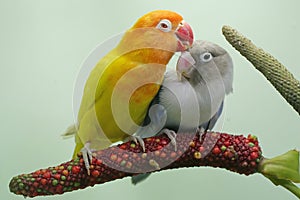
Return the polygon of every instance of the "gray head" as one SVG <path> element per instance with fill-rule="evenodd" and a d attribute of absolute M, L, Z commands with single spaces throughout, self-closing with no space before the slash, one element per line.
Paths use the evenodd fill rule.
<path fill-rule="evenodd" d="M 204 82 L 218 80 L 222 79 L 225 87 L 225 91 L 228 95 L 232 90 L 233 72 L 233 65 L 232 60 L 228 52 L 218 45 L 208 41 L 196 40 L 191 48 L 187 51 L 182 53 L 177 63 L 177 70 L 179 77 L 183 77 L 187 80 L 193 85 L 200 84 Z"/>

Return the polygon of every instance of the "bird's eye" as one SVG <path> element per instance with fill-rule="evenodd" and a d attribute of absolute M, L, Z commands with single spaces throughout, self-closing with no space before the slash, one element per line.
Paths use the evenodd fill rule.
<path fill-rule="evenodd" d="M 170 32 L 172 29 L 172 24 L 169 20 L 165 19 L 161 20 L 157 25 L 156 28 L 157 28 L 162 31 L 165 32 Z"/>
<path fill-rule="evenodd" d="M 211 53 L 207 52 L 206 52 L 200 55 L 200 57 L 201 61 L 206 62 L 207 62 L 211 61 L 213 57 Z"/>

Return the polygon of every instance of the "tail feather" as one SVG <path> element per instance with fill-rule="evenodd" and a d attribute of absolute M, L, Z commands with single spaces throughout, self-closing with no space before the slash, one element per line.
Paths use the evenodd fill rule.
<path fill-rule="evenodd" d="M 74 124 L 70 126 L 69 126 L 65 132 L 61 135 L 64 138 L 62 139 L 67 139 L 75 136 L 75 138 L 76 146 L 75 146 L 72 158 L 74 159 L 78 156 L 77 155 L 81 150 L 84 146 L 81 142 L 77 134 L 78 130 L 77 127 L 79 127 L 75 124 Z"/>
<path fill-rule="evenodd" d="M 139 174 L 131 177 L 131 181 L 133 185 L 135 185 L 143 181 L 149 177 L 151 173 L 145 173 L 143 174 Z"/>
<path fill-rule="evenodd" d="M 74 136 L 77 132 L 77 126 L 78 125 L 74 124 L 70 126 L 69 126 L 65 132 L 61 135 L 64 139 L 67 139 Z"/>

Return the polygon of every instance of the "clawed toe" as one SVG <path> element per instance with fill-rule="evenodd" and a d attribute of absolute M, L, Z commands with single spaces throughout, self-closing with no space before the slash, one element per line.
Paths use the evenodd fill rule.
<path fill-rule="evenodd" d="M 145 151 L 145 144 L 143 140 L 140 136 L 136 136 L 132 135 L 130 136 L 125 140 L 128 141 L 132 141 L 136 143 L 136 144 L 141 146 L 144 153 Z"/>
<path fill-rule="evenodd" d="M 92 150 L 90 148 L 90 143 L 86 143 L 83 148 L 82 148 L 80 152 L 82 153 L 83 158 L 84 162 L 88 175 L 90 175 L 90 162 L 92 162 Z"/>
<path fill-rule="evenodd" d="M 177 151 L 177 145 L 176 138 L 177 134 L 172 130 L 167 129 L 163 129 L 160 133 L 160 134 L 164 134 L 163 133 L 167 135 L 170 140 L 171 144 L 174 146 L 174 150 Z"/>
<path fill-rule="evenodd" d="M 203 127 L 199 127 L 198 126 L 197 131 L 199 134 L 199 142 L 202 142 L 202 136 L 207 130 L 206 131 Z"/>

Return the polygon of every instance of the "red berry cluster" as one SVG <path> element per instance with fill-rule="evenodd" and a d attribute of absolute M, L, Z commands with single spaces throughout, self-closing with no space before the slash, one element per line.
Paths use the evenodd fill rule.
<path fill-rule="evenodd" d="M 261 150 L 256 137 L 252 135 L 245 137 L 241 135 L 237 136 L 223 133 L 206 133 L 201 136 L 187 133 L 178 134 L 176 139 L 177 145 L 177 151 L 171 143 L 169 139 L 165 135 L 144 139 L 146 152 L 143 152 L 141 146 L 132 142 L 128 142 L 103 150 L 95 152 L 90 167 L 90 175 L 88 175 L 81 154 L 75 159 L 55 167 L 50 167 L 46 169 L 41 169 L 29 174 L 22 174 L 17 176 L 12 179 L 9 185 L 10 191 L 16 194 L 32 197 L 36 196 L 60 194 L 98 184 L 149 171 L 158 171 L 168 169 L 183 167 L 208 166 L 224 168 L 242 174 L 249 175 L 257 172 L 258 165 L 262 157 Z"/>

